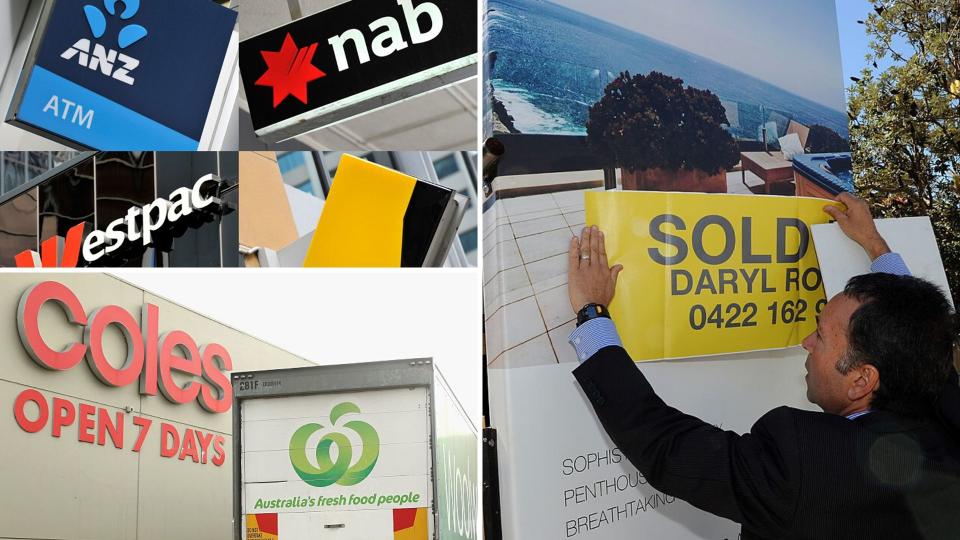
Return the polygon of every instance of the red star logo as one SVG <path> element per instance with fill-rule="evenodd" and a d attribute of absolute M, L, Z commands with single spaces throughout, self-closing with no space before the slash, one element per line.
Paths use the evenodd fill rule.
<path fill-rule="evenodd" d="M 317 42 L 301 49 L 294 42 L 292 36 L 288 33 L 280 50 L 275 52 L 271 51 L 260 51 L 267 65 L 267 70 L 254 84 L 261 86 L 271 86 L 273 90 L 273 105 L 275 109 L 287 96 L 292 95 L 306 105 L 308 101 L 307 83 L 327 75 L 311 63 L 317 47 Z"/>

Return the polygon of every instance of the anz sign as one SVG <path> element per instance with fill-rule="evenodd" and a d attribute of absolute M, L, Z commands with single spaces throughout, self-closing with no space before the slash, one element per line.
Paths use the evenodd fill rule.
<path fill-rule="evenodd" d="M 91 39 L 82 38 L 61 54 L 61 58 L 69 61 L 76 58 L 79 64 L 130 86 L 136 82 L 129 74 L 140 65 L 140 60 L 106 47 L 99 43 L 94 43 L 91 50 Z M 93 37 L 97 39 L 104 37 L 108 27 L 108 21 L 102 10 L 94 5 L 84 5 L 85 16 Z M 138 24 L 124 24 L 118 31 L 117 42 L 120 49 L 125 49 L 147 36 L 148 32 L 146 28 Z M 112 17 L 116 17 L 121 22 L 132 18 L 139 9 L 141 0 L 126 0 L 123 11 L 117 13 L 117 5 L 121 0 L 103 0 L 103 9 Z"/>
<path fill-rule="evenodd" d="M 103 45 L 95 44 L 91 53 L 91 43 L 89 39 L 80 39 L 60 56 L 68 61 L 76 57 L 80 64 L 94 71 L 98 71 L 107 76 L 129 85 L 133 85 L 135 81 L 129 74 L 139 66 L 141 61 L 113 50 L 107 50 Z M 122 66 L 115 69 L 115 65 L 119 61 Z"/>
<path fill-rule="evenodd" d="M 229 75 L 221 78 L 225 65 L 235 60 L 235 12 L 207 0 L 47 0 L 44 4 L 7 122 L 74 147 L 104 150 L 196 150 L 206 148 L 215 119 L 207 122 L 214 96 L 224 88 Z"/>

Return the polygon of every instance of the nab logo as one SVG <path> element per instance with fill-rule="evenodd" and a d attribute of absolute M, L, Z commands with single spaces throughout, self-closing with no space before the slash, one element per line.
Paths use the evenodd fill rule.
<path fill-rule="evenodd" d="M 72 227 L 68 230 L 66 239 L 57 235 L 42 242 L 39 254 L 30 250 L 24 251 L 15 256 L 16 267 L 25 268 L 76 268 L 79 261 L 80 253 L 85 231 L 85 224 L 81 223 Z"/>
<path fill-rule="evenodd" d="M 79 64 L 93 71 L 98 71 L 104 75 L 129 85 L 134 85 L 135 79 L 129 75 L 141 64 L 139 60 L 115 50 L 107 48 L 86 38 L 82 38 L 61 54 L 61 58 L 68 60 L 76 59 Z M 91 5 L 84 5 L 84 11 L 88 25 L 95 39 L 99 39 L 105 35 L 107 27 L 107 18 L 98 7 Z M 148 32 L 144 27 L 136 24 L 126 24 L 119 32 L 117 41 L 121 50 L 125 49 L 145 37 Z M 123 0 L 124 9 L 119 14 L 119 18 L 124 21 L 130 19 L 139 11 L 141 0 Z M 117 6 L 122 0 L 103 0 L 105 11 L 112 16 L 117 16 Z"/>
<path fill-rule="evenodd" d="M 307 92 L 307 83 L 327 75 L 312 64 L 312 60 L 318 44 L 314 43 L 305 48 L 299 48 L 291 36 L 288 32 L 280 52 L 261 51 L 261 54 L 269 69 L 254 83 L 259 86 L 269 86 L 273 88 L 273 105 L 275 109 L 287 96 L 292 95 L 306 105 L 308 101 Z"/>
<path fill-rule="evenodd" d="M 369 42 L 364 32 L 356 28 L 349 29 L 338 35 L 328 38 L 327 42 L 332 48 L 338 72 L 348 71 L 352 55 L 360 65 L 371 61 L 371 51 L 376 57 L 384 58 L 413 44 L 427 43 L 439 35 L 443 27 L 443 18 L 440 8 L 432 2 L 423 2 L 414 7 L 413 0 L 396 0 L 401 7 L 407 32 L 406 37 L 397 18 L 387 16 L 376 19 L 368 25 L 371 36 Z M 307 83 L 328 75 L 312 64 L 318 44 L 314 43 L 300 49 L 288 32 L 280 51 L 259 51 L 267 66 L 267 70 L 254 84 L 260 86 L 269 86 L 273 88 L 273 106 L 275 110 L 287 96 L 293 96 L 307 105 Z M 426 29 L 420 25 L 427 22 Z"/>

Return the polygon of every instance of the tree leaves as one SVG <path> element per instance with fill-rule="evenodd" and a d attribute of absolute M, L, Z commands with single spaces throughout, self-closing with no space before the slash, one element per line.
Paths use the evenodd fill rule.
<path fill-rule="evenodd" d="M 849 88 L 849 114 L 851 118 L 851 141 L 856 174 L 855 183 L 860 194 L 871 203 L 878 218 L 929 215 L 932 220 L 956 305 L 960 305 L 960 155 L 960 3 L 956 0 L 917 0 L 909 2 L 890 2 L 872 0 L 875 9 L 864 22 L 872 50 L 867 62 L 887 58 L 894 62 L 882 73 L 866 68 Z"/>

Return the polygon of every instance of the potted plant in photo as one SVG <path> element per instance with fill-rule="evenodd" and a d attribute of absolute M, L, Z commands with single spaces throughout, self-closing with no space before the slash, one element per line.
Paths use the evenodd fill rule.
<path fill-rule="evenodd" d="M 850 143 L 830 128 L 820 125 L 812 125 L 807 138 L 806 149 L 808 153 L 818 154 L 822 153 L 847 152 L 851 151 Z"/>
<path fill-rule="evenodd" d="M 587 144 L 611 165 L 620 167 L 623 190 L 637 190 L 704 192 L 726 193 L 726 174 L 740 159 L 734 138 L 722 127 L 727 123 L 725 111 L 718 97 L 709 91 L 683 85 L 683 80 L 654 71 L 647 75 L 632 76 L 624 71 L 606 87 L 602 98 L 590 108 L 587 124 Z"/>

